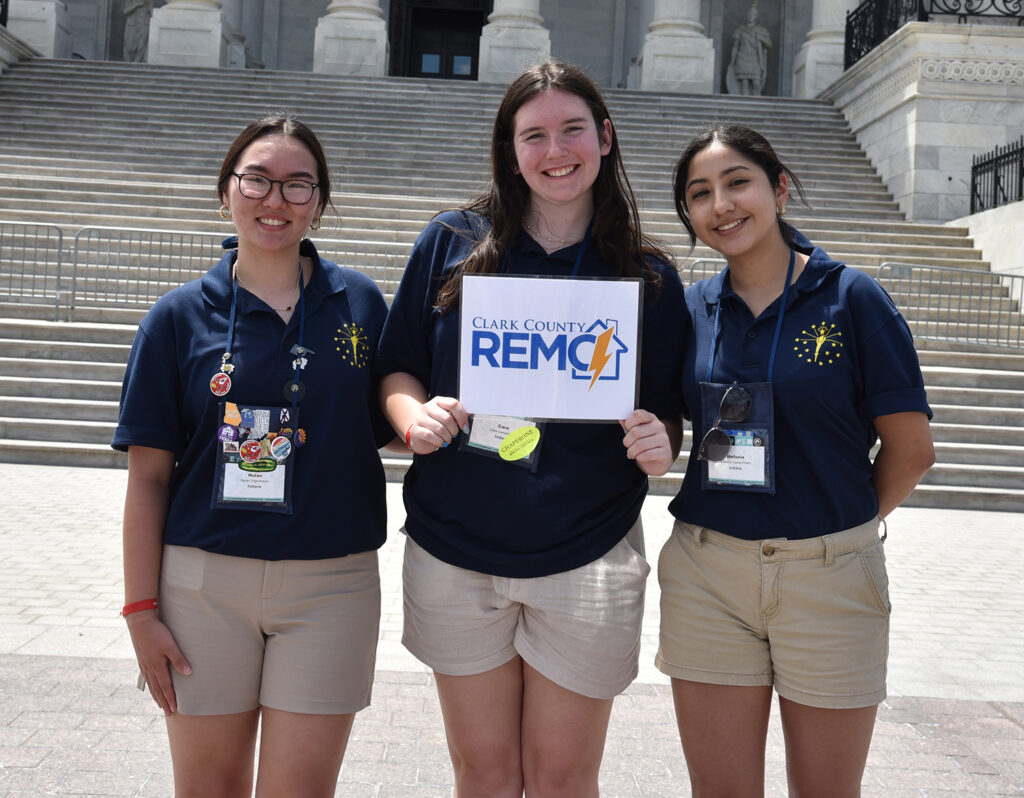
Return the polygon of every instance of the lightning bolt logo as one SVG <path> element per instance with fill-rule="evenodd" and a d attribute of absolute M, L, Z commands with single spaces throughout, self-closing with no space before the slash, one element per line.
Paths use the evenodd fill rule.
<path fill-rule="evenodd" d="M 587 371 L 594 372 L 588 388 L 588 392 L 594 385 L 610 359 L 612 355 L 607 353 L 608 346 L 615 331 L 615 327 L 610 327 L 599 335 L 595 343 L 592 359 Z"/>

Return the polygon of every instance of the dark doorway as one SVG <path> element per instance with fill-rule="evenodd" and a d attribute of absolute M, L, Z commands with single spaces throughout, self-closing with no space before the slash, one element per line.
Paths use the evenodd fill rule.
<path fill-rule="evenodd" d="M 444 1 L 418 0 L 392 0 L 389 31 L 391 50 L 391 74 L 404 76 L 462 80 L 477 80 L 479 39 L 492 3 L 482 0 Z"/>

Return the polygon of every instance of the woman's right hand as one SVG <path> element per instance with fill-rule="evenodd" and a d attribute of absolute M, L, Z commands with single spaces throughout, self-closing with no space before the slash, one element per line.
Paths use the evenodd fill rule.
<path fill-rule="evenodd" d="M 140 669 L 154 700 L 167 716 L 177 712 L 176 698 L 170 672 L 171 666 L 184 676 L 191 675 L 191 669 L 177 645 L 168 627 L 159 619 L 155 610 L 134 613 L 126 619 Z"/>
<path fill-rule="evenodd" d="M 449 445 L 460 431 L 468 434 L 469 415 L 459 401 L 453 397 L 437 396 L 419 406 L 406 433 L 406 443 L 415 454 L 429 454 Z"/>

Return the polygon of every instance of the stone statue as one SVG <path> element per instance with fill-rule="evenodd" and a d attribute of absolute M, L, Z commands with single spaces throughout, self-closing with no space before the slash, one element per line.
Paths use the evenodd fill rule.
<path fill-rule="evenodd" d="M 141 63 L 147 60 L 148 43 L 152 10 L 152 0 L 125 0 L 124 6 L 125 24 L 123 47 L 123 60 L 127 62 L 134 62 Z"/>
<path fill-rule="evenodd" d="M 761 95 L 767 75 L 767 55 L 772 43 L 768 29 L 756 24 L 758 8 L 756 0 L 748 11 L 748 24 L 739 27 L 734 33 L 731 57 L 726 76 L 727 93 L 745 95 Z"/>

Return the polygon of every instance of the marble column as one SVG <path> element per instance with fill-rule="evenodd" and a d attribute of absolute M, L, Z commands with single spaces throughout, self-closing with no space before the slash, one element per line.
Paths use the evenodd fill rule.
<path fill-rule="evenodd" d="M 540 0 L 495 0 L 493 11 L 488 18 L 488 24 L 483 27 L 480 42 L 478 81 L 485 83 L 495 83 L 507 85 L 525 69 L 549 57 L 551 53 L 550 33 L 543 25 L 543 19 L 539 12 Z"/>
<path fill-rule="evenodd" d="M 70 15 L 66 3 L 61 0 L 16 0 L 9 5 L 8 14 L 7 31 L 46 57 L 61 58 L 70 58 L 72 54 L 72 40 Z"/>
<path fill-rule="evenodd" d="M 313 72 L 367 76 L 383 76 L 387 74 L 388 56 L 388 45 L 386 23 L 378 0 L 337 0 L 329 5 L 324 16 L 317 23 L 314 46 Z"/>
<path fill-rule="evenodd" d="M 243 30 L 243 0 L 221 0 L 223 33 L 227 43 L 227 66 L 234 68 L 244 68 L 248 65 L 247 46 Z"/>
<path fill-rule="evenodd" d="M 267 8 L 265 2 L 253 3 L 242 3 L 242 32 L 245 39 L 247 56 L 247 66 L 251 68 L 262 69 L 266 66 L 263 55 L 264 24 Z"/>
<path fill-rule="evenodd" d="M 793 73 L 793 97 L 815 98 L 843 75 L 845 29 L 845 17 L 847 12 L 857 6 L 857 0 L 813 0 L 811 30 L 797 55 Z"/>
<path fill-rule="evenodd" d="M 641 90 L 708 94 L 713 90 L 714 76 L 714 46 L 712 41 L 703 34 L 703 26 L 699 23 L 701 0 L 655 0 L 653 18 L 644 41 L 641 65 L 640 86 Z"/>
<path fill-rule="evenodd" d="M 148 63 L 178 66 L 222 67 L 228 65 L 229 52 L 225 26 L 219 0 L 170 0 L 162 7 L 154 10 L 150 28 L 149 52 Z"/>

